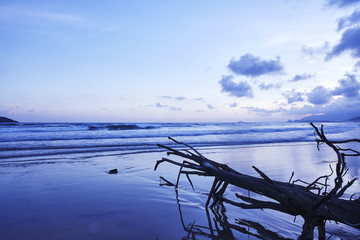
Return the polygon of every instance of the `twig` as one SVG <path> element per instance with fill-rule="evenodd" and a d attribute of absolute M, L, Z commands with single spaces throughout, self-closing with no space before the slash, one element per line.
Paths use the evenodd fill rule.
<path fill-rule="evenodd" d="M 268 182 L 272 184 L 274 184 L 274 183 L 269 177 L 256 167 L 255 166 L 251 166 L 256 170 L 254 171 L 258 172 L 261 177 Z"/>
<path fill-rule="evenodd" d="M 160 179 L 166 182 L 166 184 L 161 184 L 160 182 L 161 185 L 174 186 L 176 185 L 172 183 L 164 178 L 165 177 L 160 176 Z"/>
<path fill-rule="evenodd" d="M 293 171 L 289 180 L 288 183 L 290 183 L 294 175 L 294 171 Z"/>
<path fill-rule="evenodd" d="M 176 143 L 183 145 L 189 148 L 195 152 L 197 155 L 198 153 L 198 156 L 204 159 L 207 159 L 195 149 L 191 146 L 182 142 L 180 142 L 171 137 L 168 137 L 168 138 Z"/>

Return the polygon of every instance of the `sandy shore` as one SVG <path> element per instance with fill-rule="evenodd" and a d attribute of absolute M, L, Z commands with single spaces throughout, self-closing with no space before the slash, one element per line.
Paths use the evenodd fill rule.
<path fill-rule="evenodd" d="M 218 217 L 212 212 L 204 209 L 207 194 L 211 185 L 211 180 L 203 177 L 193 177 L 195 192 L 191 188 L 185 177 L 181 179 L 180 189 L 178 199 L 172 186 L 159 186 L 159 176 L 163 176 L 174 183 L 176 179 L 178 168 L 167 164 L 160 165 L 159 170 L 154 173 L 153 168 L 156 160 L 166 155 L 164 152 L 157 152 L 84 158 L 80 155 L 60 156 L 53 158 L 31 159 L 31 161 L 15 160 L 0 162 L 0 231 L 1 239 L 172 239 L 180 239 L 189 235 L 184 226 L 189 229 L 194 222 L 198 228 L 209 227 L 208 214 L 214 227 L 214 219 Z M 321 174 L 330 172 L 326 161 L 334 160 L 334 154 L 328 149 L 316 150 L 315 144 L 304 143 L 302 144 L 292 144 L 244 146 L 221 148 L 204 148 L 200 151 L 211 159 L 228 164 L 239 171 L 257 176 L 251 166 L 255 165 L 275 180 L 288 181 L 293 170 L 296 178 L 311 181 Z M 225 204 L 226 211 L 225 215 L 227 223 L 236 227 L 222 233 L 226 238 L 247 239 L 258 239 L 259 234 L 255 228 L 249 228 L 239 224 L 239 220 L 259 223 L 270 232 L 292 239 L 296 238 L 301 230 L 302 219 L 298 218 L 294 222 L 292 217 L 271 211 L 243 210 Z M 344 239 L 351 239 L 355 236 L 360 236 L 360 231 L 346 226 L 331 224 L 328 228 L 328 233 L 340 236 Z M 350 173 L 352 177 L 359 177 L 359 161 L 349 161 Z M 233 198 L 235 192 L 243 191 L 231 186 L 226 193 L 229 198 Z M 349 192 L 359 192 L 360 186 L 357 182 Z M 107 171 L 117 167 L 118 174 L 109 175 Z M 250 229 L 251 235 L 240 232 L 241 228 Z M 209 229 L 203 228 L 204 232 L 210 233 Z"/>

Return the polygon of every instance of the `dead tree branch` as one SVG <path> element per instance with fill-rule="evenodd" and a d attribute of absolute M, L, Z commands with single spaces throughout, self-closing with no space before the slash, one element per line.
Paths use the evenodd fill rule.
<path fill-rule="evenodd" d="M 174 155 L 186 159 L 182 163 L 166 158 L 157 161 L 155 167 L 155 171 L 161 163 L 167 162 L 180 167 L 176 188 L 177 188 L 181 173 L 186 175 L 192 187 L 194 187 L 188 175 L 197 175 L 215 177 L 206 202 L 206 207 L 212 202 L 211 207 L 215 206 L 217 202 L 226 202 L 246 209 L 253 208 L 262 209 L 267 208 L 272 209 L 296 216 L 301 216 L 304 220 L 303 231 L 299 239 L 312 239 L 314 228 L 318 226 L 319 235 L 325 237 L 325 221 L 332 220 L 360 228 L 360 200 L 346 200 L 341 198 L 345 192 L 357 179 L 353 179 L 343 186 L 344 176 L 347 172 L 345 156 L 358 156 L 359 152 L 355 150 L 346 148 L 342 149 L 334 144 L 340 144 L 354 142 L 360 142 L 360 139 L 355 139 L 339 141 L 331 141 L 326 138 L 322 124 L 320 129 L 312 123 L 310 124 L 314 129 L 318 149 L 320 149 L 320 144 L 324 143 L 334 151 L 337 159 L 334 172 L 330 165 L 331 174 L 321 176 L 310 183 L 306 183 L 299 179 L 290 183 L 294 173 L 288 182 L 281 182 L 273 180 L 256 167 L 253 167 L 262 178 L 253 177 L 249 175 L 243 174 L 231 168 L 227 165 L 218 163 L 205 157 L 195 149 L 187 144 L 178 141 L 172 138 L 168 138 L 179 145 L 185 146 L 188 149 L 178 150 L 159 144 L 158 146 L 167 150 L 167 156 Z M 223 196 L 226 189 L 229 184 L 260 194 L 274 200 L 274 202 L 262 201 L 238 195 L 236 196 L 244 202 L 237 203 L 227 199 Z M 329 186 L 328 181 L 335 171 L 334 187 L 328 191 Z M 307 186 L 295 184 L 297 182 L 304 182 Z M 311 191 L 317 189 L 317 194 Z"/>

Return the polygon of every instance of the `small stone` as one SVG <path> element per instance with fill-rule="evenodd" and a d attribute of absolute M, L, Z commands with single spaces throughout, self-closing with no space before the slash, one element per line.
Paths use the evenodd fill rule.
<path fill-rule="evenodd" d="M 117 174 L 118 172 L 118 170 L 116 169 L 111 169 L 109 172 L 109 174 Z"/>

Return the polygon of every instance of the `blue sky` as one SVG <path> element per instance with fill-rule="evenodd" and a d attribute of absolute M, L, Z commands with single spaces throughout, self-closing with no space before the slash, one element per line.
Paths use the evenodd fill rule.
<path fill-rule="evenodd" d="M 298 119 L 311 114 L 327 114 L 335 116 L 353 117 L 360 115 L 360 0 L 322 0 L 188 1 L 82 1 L 2 0 L 0 7 L 0 115 L 23 121 L 81 121 L 134 122 L 253 121 L 286 121 L 290 119 Z"/>

